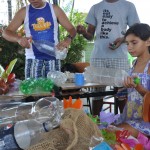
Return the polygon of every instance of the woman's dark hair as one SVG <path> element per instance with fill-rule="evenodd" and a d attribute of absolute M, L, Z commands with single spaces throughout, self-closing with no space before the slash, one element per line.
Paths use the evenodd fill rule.
<path fill-rule="evenodd" d="M 142 40 L 145 41 L 149 39 L 150 37 L 150 26 L 147 24 L 141 23 L 137 23 L 133 25 L 127 30 L 127 32 L 125 34 L 125 39 L 129 34 L 133 34 L 138 37 Z M 150 45 L 149 47 L 149 53 L 150 51 Z"/>

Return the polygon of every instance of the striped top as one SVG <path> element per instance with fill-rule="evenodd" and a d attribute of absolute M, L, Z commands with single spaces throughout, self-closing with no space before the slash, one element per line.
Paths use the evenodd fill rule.
<path fill-rule="evenodd" d="M 31 4 L 26 7 L 26 14 L 24 23 L 24 27 L 26 35 L 26 37 L 28 37 L 32 36 L 32 39 L 35 40 L 43 40 L 52 42 L 55 46 L 58 42 L 58 24 L 57 19 L 54 12 L 52 4 L 46 2 L 44 6 L 41 8 L 34 8 Z M 30 48 L 25 50 L 26 59 L 31 59 L 50 60 L 55 60 L 55 57 L 48 55 L 37 50 L 37 48 L 32 43 Z"/>

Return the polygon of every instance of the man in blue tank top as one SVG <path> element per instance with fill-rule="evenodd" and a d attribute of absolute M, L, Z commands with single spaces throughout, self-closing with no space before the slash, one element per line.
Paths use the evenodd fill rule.
<path fill-rule="evenodd" d="M 62 50 L 65 48 L 68 48 L 71 43 L 71 40 L 75 37 L 76 33 L 76 31 L 72 24 L 70 22 L 65 14 L 59 6 L 45 2 L 45 0 L 29 0 L 30 4 L 27 6 L 22 8 L 18 11 L 9 25 L 5 30 L 3 33 L 3 37 L 7 40 L 13 42 L 18 42 L 18 44 L 25 48 L 26 63 L 25 64 L 25 78 L 29 78 L 34 77 L 32 78 L 46 77 L 49 71 L 60 70 L 60 60 L 56 59 L 54 48 L 52 52 L 47 52 L 47 47 L 45 51 L 44 50 L 44 43 L 46 47 L 47 46 L 45 43 L 51 44 L 53 48 L 54 47 L 57 47 L 57 49 Z M 68 35 L 63 41 L 59 42 L 58 39 L 58 23 L 64 27 L 67 31 Z M 16 30 L 24 23 L 25 37 L 19 36 L 16 34 Z M 37 45 L 38 44 L 40 45 L 41 42 L 43 46 L 41 50 Z"/>

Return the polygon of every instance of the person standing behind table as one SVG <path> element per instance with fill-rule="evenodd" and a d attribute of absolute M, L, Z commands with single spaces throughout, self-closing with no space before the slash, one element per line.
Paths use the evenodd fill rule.
<path fill-rule="evenodd" d="M 35 40 L 43 40 L 48 41 L 54 43 L 57 47 L 57 48 L 61 50 L 65 48 L 68 48 L 76 34 L 76 30 L 70 22 L 65 14 L 59 6 L 46 2 L 43 0 L 29 0 L 30 4 L 27 6 L 20 9 L 16 14 L 11 22 L 8 26 L 4 31 L 3 33 L 3 37 L 7 40 L 13 42 L 18 42 L 18 44 L 25 48 L 26 61 L 25 66 L 25 78 L 29 78 L 31 77 L 35 78 L 42 77 L 46 77 L 47 73 L 52 70 L 60 70 L 60 60 L 55 60 L 57 59 L 53 56 L 47 55 L 46 53 L 38 51 L 36 47 L 35 47 L 33 43 L 31 44 L 32 39 Z M 67 30 L 68 34 L 68 35 L 64 40 L 59 43 L 58 40 L 58 23 L 59 23 Z M 24 23 L 25 35 L 25 37 L 18 36 L 16 33 L 17 29 Z"/>
<path fill-rule="evenodd" d="M 134 24 L 139 22 L 139 18 L 135 7 L 134 4 L 125 0 L 103 0 L 103 1 L 96 4 L 92 6 L 89 12 L 85 21 L 88 25 L 87 29 L 84 28 L 84 26 L 80 25 L 77 26 L 77 33 L 81 34 L 88 40 L 92 40 L 96 32 L 96 36 L 94 40 L 94 48 L 91 55 L 90 64 L 91 66 L 98 67 L 115 68 L 124 70 L 128 70 L 129 66 L 126 45 L 122 43 L 124 40 L 123 35 L 126 31 L 127 27 L 127 25 L 130 26 Z M 99 111 L 101 110 L 103 104 L 103 100 L 101 100 L 98 96 L 93 102 L 93 107 L 94 115 L 99 115 Z M 105 90 L 105 86 L 104 88 L 98 89 L 100 91 Z M 109 43 L 113 43 L 112 45 Z M 121 102 L 120 107 L 122 104 Z"/>
<path fill-rule="evenodd" d="M 150 122 L 144 122 L 142 117 L 143 113 L 142 108 L 143 110 L 143 99 L 144 95 L 150 91 L 150 26 L 146 24 L 139 23 L 134 25 L 127 30 L 125 37 L 125 41 L 127 45 L 128 49 L 128 51 L 131 55 L 133 57 L 137 57 L 137 59 L 133 62 L 133 66 L 130 71 L 130 73 L 126 80 L 124 82 L 124 86 L 129 89 L 128 90 L 128 99 L 125 107 L 123 112 L 120 116 L 120 117 L 115 123 L 120 127 L 129 130 L 134 137 L 137 137 L 138 133 L 141 132 L 148 136 L 150 136 Z M 135 85 L 134 80 L 135 76 L 136 77 L 140 78 L 140 84 Z"/>

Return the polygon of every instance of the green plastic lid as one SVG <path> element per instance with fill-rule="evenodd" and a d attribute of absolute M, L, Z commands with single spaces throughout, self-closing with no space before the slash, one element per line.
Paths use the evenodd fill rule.
<path fill-rule="evenodd" d="M 135 79 L 134 77 L 134 82 L 135 84 L 139 84 L 140 82 L 140 78 L 136 77 Z"/>

